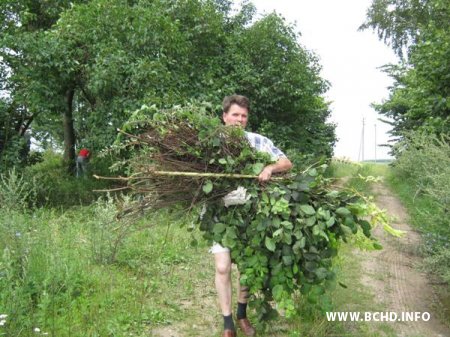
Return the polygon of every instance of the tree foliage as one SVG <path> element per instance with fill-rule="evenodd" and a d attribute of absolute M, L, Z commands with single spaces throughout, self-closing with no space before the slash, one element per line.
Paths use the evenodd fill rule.
<path fill-rule="evenodd" d="M 399 65 L 386 65 L 385 70 L 395 81 L 388 100 L 374 106 L 380 113 L 390 118 L 394 127 L 392 132 L 395 136 L 402 137 L 403 132 L 418 129 L 437 134 L 450 132 L 450 62 L 450 37 L 448 33 L 450 20 L 450 5 L 448 1 L 438 0 L 421 1 L 415 0 L 404 0 L 400 1 L 386 0 L 374 0 L 368 11 L 367 21 L 361 28 L 373 28 L 377 30 L 380 37 L 391 44 L 394 50 L 401 56 L 406 48 L 407 54 L 407 59 L 403 59 Z"/>
<path fill-rule="evenodd" d="M 253 104 L 251 129 L 264 129 L 276 141 L 307 154 L 330 156 L 335 139 L 334 125 L 325 123 L 330 113 L 328 105 L 321 96 L 329 85 L 319 76 L 320 66 L 315 56 L 300 46 L 293 26 L 288 25 L 283 18 L 275 14 L 268 15 L 258 20 L 254 19 L 255 7 L 246 1 L 237 13 L 232 13 L 230 1 L 196 0 L 117 1 L 105 0 L 79 1 L 4 1 L 0 2 L 1 15 L 7 19 L 3 23 L 0 54 L 3 59 L 3 71 L 10 74 L 3 79 L 4 87 L 13 103 L 13 113 L 22 113 L 23 119 L 30 122 L 29 128 L 37 139 L 52 138 L 65 145 L 66 160 L 73 162 L 76 146 L 87 146 L 96 151 L 112 143 L 117 130 L 132 112 L 143 104 L 153 104 L 163 108 L 197 99 L 210 102 L 218 114 L 223 96 L 234 93 L 248 94 Z"/>
<path fill-rule="evenodd" d="M 0 132 L 0 154 L 3 164 L 8 164 L 12 158 L 17 156 L 18 152 L 25 153 L 29 150 L 29 143 L 24 141 L 24 137 L 30 138 L 31 123 L 35 124 L 38 117 L 46 119 L 52 127 L 47 128 L 44 133 L 54 132 L 55 128 L 51 123 L 54 119 L 50 118 L 49 112 L 64 110 L 64 97 L 61 92 L 67 93 L 65 79 L 59 77 L 52 65 L 51 52 L 55 46 L 54 42 L 46 38 L 48 32 L 56 23 L 61 13 L 75 4 L 85 2 L 81 0 L 73 1 L 36 1 L 24 0 L 20 1 L 2 0 L 0 4 L 0 16 L 2 23 L 0 30 L 0 66 L 1 80 L 0 89 L 3 95 L 2 100 L 2 111 L 7 106 Z M 13 161 L 17 164 L 17 160 Z"/>
<path fill-rule="evenodd" d="M 394 50 L 399 56 L 403 56 L 404 50 L 408 46 L 417 42 L 419 38 L 421 29 L 430 20 L 430 14 L 426 7 L 427 1 L 421 0 L 374 0 L 367 11 L 367 21 L 359 29 L 371 28 L 377 31 L 378 36 L 386 43 L 390 44 Z"/>

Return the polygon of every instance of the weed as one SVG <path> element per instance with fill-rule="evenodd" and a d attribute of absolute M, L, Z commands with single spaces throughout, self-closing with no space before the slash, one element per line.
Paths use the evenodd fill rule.
<path fill-rule="evenodd" d="M 36 189 L 34 180 L 26 181 L 20 173 L 15 168 L 11 168 L 7 174 L 0 174 L 0 208 L 14 210 L 23 210 L 35 204 L 36 200 Z"/>

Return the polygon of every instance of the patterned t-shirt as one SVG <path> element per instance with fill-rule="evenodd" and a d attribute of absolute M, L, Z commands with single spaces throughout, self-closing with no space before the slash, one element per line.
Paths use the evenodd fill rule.
<path fill-rule="evenodd" d="M 258 151 L 265 152 L 269 154 L 274 161 L 275 161 L 283 157 L 286 157 L 284 153 L 274 145 L 272 141 L 266 137 L 256 133 L 250 132 L 245 131 L 245 134 L 251 146 Z"/>

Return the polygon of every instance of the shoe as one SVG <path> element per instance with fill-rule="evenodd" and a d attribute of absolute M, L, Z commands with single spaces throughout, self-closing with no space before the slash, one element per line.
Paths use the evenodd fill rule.
<path fill-rule="evenodd" d="M 224 330 L 224 331 L 222 335 L 222 337 L 236 337 L 236 332 L 232 330 L 228 329 Z"/>
<path fill-rule="evenodd" d="M 238 319 L 237 321 L 240 328 L 246 336 L 255 336 L 256 332 L 254 328 L 246 317 L 242 319 Z"/>

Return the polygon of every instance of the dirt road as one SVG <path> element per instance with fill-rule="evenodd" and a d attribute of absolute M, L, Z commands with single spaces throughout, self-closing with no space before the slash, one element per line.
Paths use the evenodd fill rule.
<path fill-rule="evenodd" d="M 450 337 L 450 331 L 438 318 L 437 307 L 438 299 L 435 294 L 430 281 L 425 274 L 420 272 L 417 267 L 422 259 L 419 255 L 420 237 L 407 223 L 408 217 L 405 208 L 383 183 L 376 183 L 373 188 L 376 203 L 382 209 L 386 209 L 388 214 L 392 219 L 392 226 L 407 233 L 401 238 L 395 238 L 389 235 L 379 227 L 375 231 L 375 235 L 383 246 L 383 250 L 374 252 L 364 253 L 362 268 L 363 272 L 362 282 L 373 290 L 376 295 L 376 300 L 384 306 L 387 311 L 399 314 L 403 312 L 412 312 L 429 313 L 431 318 L 427 321 L 419 320 L 415 322 L 393 322 L 392 327 L 396 330 L 398 337 Z"/>

